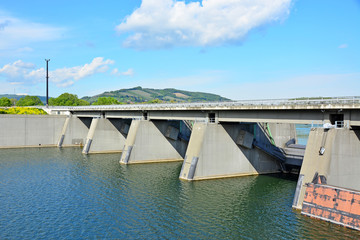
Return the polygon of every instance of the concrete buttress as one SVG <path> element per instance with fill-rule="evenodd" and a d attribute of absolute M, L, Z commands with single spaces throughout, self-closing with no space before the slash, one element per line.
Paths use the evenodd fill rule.
<path fill-rule="evenodd" d="M 196 122 L 194 125 L 188 148 L 186 153 L 185 158 L 180 175 L 180 179 L 189 180 L 196 180 L 237 176 L 250 175 L 279 172 L 280 166 L 276 159 L 257 148 L 253 147 L 254 134 L 248 130 L 244 129 L 239 123 L 213 124 L 215 123 Z"/>
<path fill-rule="evenodd" d="M 333 129 L 315 128 L 311 129 L 305 154 L 298 181 L 296 192 L 294 198 L 293 207 L 301 210 L 307 184 L 317 181 L 316 177 L 322 177 L 324 183 L 332 186 L 360 191 L 360 156 L 360 130 L 353 130 L 344 128 L 340 129 L 332 128 Z"/>
<path fill-rule="evenodd" d="M 57 145 L 58 147 L 62 147 L 64 140 L 65 136 L 70 120 L 70 116 L 68 116 L 65 120 L 62 130 L 60 138 Z"/>
<path fill-rule="evenodd" d="M 64 122 L 62 133 L 59 139 L 58 143 L 58 147 L 77 146 L 83 146 L 85 142 L 88 133 L 92 120 L 92 118 L 71 116 Z"/>
<path fill-rule="evenodd" d="M 110 153 L 121 152 L 124 146 L 127 133 L 129 126 L 127 120 L 119 119 L 94 118 L 93 118 L 91 124 L 84 147 L 82 152 L 85 154 L 92 153 Z"/>
<path fill-rule="evenodd" d="M 82 153 L 87 154 L 88 154 L 91 146 L 96 129 L 97 125 L 99 121 L 99 118 L 93 118 L 91 122 L 91 123 L 87 136 L 85 144 L 83 148 Z"/>
<path fill-rule="evenodd" d="M 360 160 L 360 129 L 336 128 L 325 129 L 323 128 L 315 128 L 310 131 L 309 138 L 294 197 L 293 208 L 300 209 L 302 214 L 355 229 L 360 230 Z"/>
<path fill-rule="evenodd" d="M 173 161 L 182 161 L 188 143 L 180 138 L 180 131 L 178 127 L 174 125 L 174 121 L 157 121 L 137 120 L 133 120 L 131 124 L 120 161 L 121 164 L 142 163 Z"/>

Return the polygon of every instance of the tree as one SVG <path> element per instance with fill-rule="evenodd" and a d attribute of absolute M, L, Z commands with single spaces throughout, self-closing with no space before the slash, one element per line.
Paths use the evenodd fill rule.
<path fill-rule="evenodd" d="M 16 104 L 18 100 L 14 98 L 12 98 L 10 99 L 11 103 L 12 106 L 16 106 Z"/>
<path fill-rule="evenodd" d="M 120 102 L 116 99 L 112 97 L 99 97 L 96 101 L 91 104 L 94 105 L 111 105 L 120 104 Z"/>
<path fill-rule="evenodd" d="M 81 106 L 86 106 L 91 104 L 87 101 L 82 99 L 79 99 L 78 105 Z"/>
<path fill-rule="evenodd" d="M 1 99 L 0 97 L 0 106 L 6 107 L 10 107 L 12 105 L 10 99 L 6 97 L 2 97 Z"/>
<path fill-rule="evenodd" d="M 151 100 L 146 103 L 148 103 L 152 104 L 159 103 L 163 103 L 163 101 L 157 98 L 152 100 Z"/>
<path fill-rule="evenodd" d="M 49 101 L 49 105 L 58 106 L 79 106 L 90 105 L 87 101 L 80 99 L 78 99 L 77 95 L 72 94 L 68 93 L 64 93 L 59 96 L 60 97 L 54 98 L 50 98 Z"/>
<path fill-rule="evenodd" d="M 32 106 L 43 105 L 43 104 L 39 97 L 37 96 L 26 96 L 24 97 L 19 99 L 19 101 L 15 104 L 18 106 Z"/>

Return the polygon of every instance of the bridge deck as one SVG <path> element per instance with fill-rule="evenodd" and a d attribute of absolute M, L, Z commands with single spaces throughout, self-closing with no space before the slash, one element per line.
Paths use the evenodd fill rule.
<path fill-rule="evenodd" d="M 227 122 L 256 122 L 314 124 L 332 123 L 335 117 L 336 121 L 342 121 L 345 126 L 360 126 L 360 97 L 338 97 L 340 98 L 322 99 L 301 99 L 253 100 L 226 102 L 194 103 L 152 104 L 109 105 L 103 106 L 81 106 L 63 107 L 53 106 L 46 109 L 56 114 L 63 112 L 69 112 L 80 117 L 98 117 L 102 116 L 108 118 L 121 118 L 159 120 L 181 120 Z"/>

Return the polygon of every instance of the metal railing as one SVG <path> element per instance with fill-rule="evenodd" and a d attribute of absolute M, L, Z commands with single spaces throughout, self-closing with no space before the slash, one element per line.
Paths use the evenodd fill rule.
<path fill-rule="evenodd" d="M 72 111 L 81 110 L 88 110 L 92 111 L 97 110 L 138 110 L 153 109 L 166 110 L 177 109 L 218 108 L 256 106 L 292 106 L 290 105 L 299 106 L 311 106 L 343 104 L 344 105 L 356 105 L 360 104 L 360 96 L 352 96 L 350 97 L 319 98 L 277 99 L 251 100 L 245 100 L 222 102 L 206 102 L 184 103 L 171 103 L 149 104 L 139 104 L 117 105 L 107 105 L 85 106 L 49 106 L 48 109 L 56 111 L 57 110 L 68 110 Z M 40 108 L 46 108 L 44 105 Z"/>
<path fill-rule="evenodd" d="M 311 128 L 323 128 L 327 129 L 334 128 L 338 129 L 345 128 L 349 128 L 350 126 L 348 121 L 335 121 L 335 123 L 333 124 L 329 123 L 319 124 L 311 124 Z"/>

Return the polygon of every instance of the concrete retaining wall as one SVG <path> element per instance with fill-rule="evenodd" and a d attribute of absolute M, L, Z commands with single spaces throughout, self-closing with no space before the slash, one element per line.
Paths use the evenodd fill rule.
<path fill-rule="evenodd" d="M 65 122 L 66 116 L 38 115 L 0 115 L 0 148 L 34 147 L 45 146 L 56 146 L 61 135 L 61 131 Z"/>

